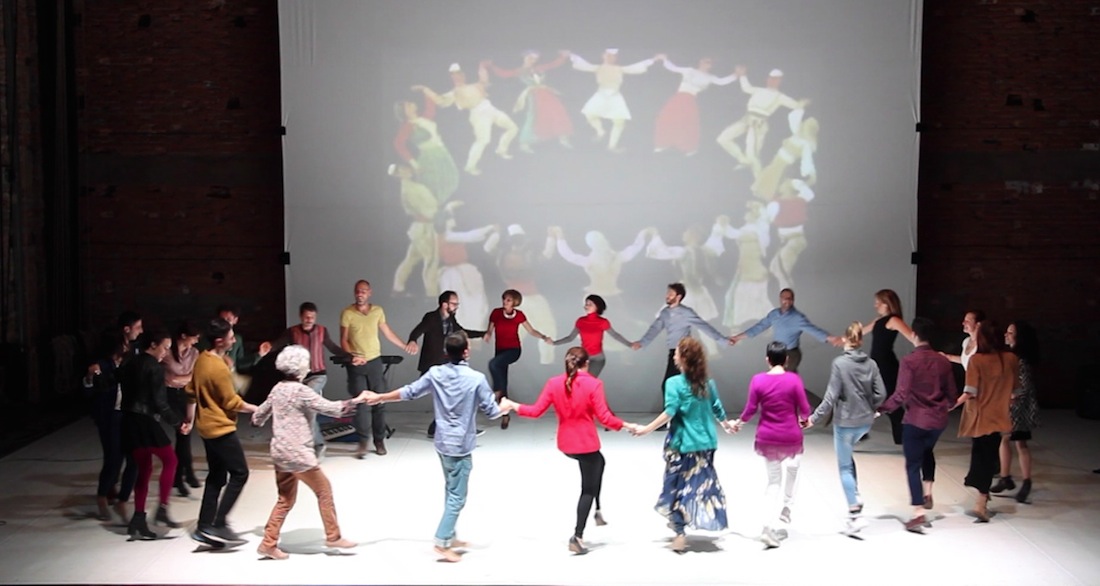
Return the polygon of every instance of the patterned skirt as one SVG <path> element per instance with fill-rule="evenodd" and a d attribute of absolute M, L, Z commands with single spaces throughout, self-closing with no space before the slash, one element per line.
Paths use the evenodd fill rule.
<path fill-rule="evenodd" d="M 666 464 L 662 491 L 654 509 L 664 517 L 671 519 L 673 511 L 678 511 L 682 516 L 687 527 L 699 530 L 712 531 L 727 530 L 726 499 L 713 464 L 715 450 L 681 453 L 669 449 L 669 438 L 665 437 L 664 456 Z"/>

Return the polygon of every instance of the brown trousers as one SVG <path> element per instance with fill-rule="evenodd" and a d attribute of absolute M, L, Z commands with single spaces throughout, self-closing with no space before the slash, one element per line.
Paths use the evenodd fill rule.
<path fill-rule="evenodd" d="M 316 495 L 326 536 L 326 541 L 331 542 L 341 540 L 341 534 L 336 515 L 332 490 L 329 481 L 319 466 L 306 471 L 296 473 L 276 470 L 275 478 L 278 492 L 278 499 L 265 527 L 262 547 L 267 548 L 277 547 L 281 527 L 296 501 L 299 480 L 307 485 Z"/>

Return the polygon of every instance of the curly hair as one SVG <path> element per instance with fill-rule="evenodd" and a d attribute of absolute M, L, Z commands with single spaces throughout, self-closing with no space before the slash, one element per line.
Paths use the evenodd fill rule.
<path fill-rule="evenodd" d="M 698 340 L 692 337 L 685 337 L 680 340 L 677 347 L 679 355 L 679 366 L 690 386 L 693 394 L 698 397 L 705 397 L 707 393 L 708 374 L 705 353 L 701 344 Z"/>
<path fill-rule="evenodd" d="M 305 347 L 298 345 L 290 345 L 281 350 L 276 359 L 275 366 L 277 370 L 284 374 L 286 379 L 300 381 L 310 372 L 310 353 Z"/>

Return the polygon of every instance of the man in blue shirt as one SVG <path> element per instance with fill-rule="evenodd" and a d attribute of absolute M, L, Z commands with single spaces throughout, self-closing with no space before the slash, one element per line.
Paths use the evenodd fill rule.
<path fill-rule="evenodd" d="M 668 285 L 666 296 L 666 304 L 641 339 L 631 345 L 632 349 L 637 350 L 648 345 L 663 329 L 666 333 L 666 346 L 668 350 L 668 357 L 665 374 L 661 380 L 660 393 L 663 406 L 664 390 L 664 382 L 669 378 L 676 375 L 680 372 L 673 359 L 676 348 L 682 338 L 691 336 L 693 326 L 714 339 L 727 342 L 730 346 L 735 343 L 734 338 L 725 336 L 714 327 L 704 320 L 691 308 L 681 303 L 687 292 L 681 283 L 673 283 Z"/>
<path fill-rule="evenodd" d="M 475 421 L 478 408 L 493 420 L 508 412 L 497 405 L 495 396 L 484 375 L 468 366 L 469 342 L 465 332 L 460 330 L 447 335 L 444 343 L 449 362 L 433 366 L 416 381 L 399 389 L 381 394 L 367 392 L 367 403 L 373 405 L 384 402 L 414 400 L 432 392 L 436 426 L 434 445 L 440 459 L 445 479 L 445 509 L 435 536 L 435 550 L 446 562 L 459 562 L 462 556 L 454 550 L 466 548 L 467 544 L 455 538 L 455 527 L 459 513 L 465 505 L 470 471 L 472 467 L 472 452 L 476 446 L 476 432 Z"/>
<path fill-rule="evenodd" d="M 772 327 L 774 340 L 784 344 L 788 347 L 787 371 L 796 372 L 802 356 L 800 348 L 800 335 L 805 332 L 822 342 L 826 342 L 838 347 L 843 347 L 843 340 L 830 334 L 809 321 L 807 317 L 794 307 L 794 291 L 786 287 L 779 294 L 780 307 L 772 310 L 761 320 L 743 332 L 732 337 L 731 343 L 736 343 L 748 337 L 754 337 Z"/>

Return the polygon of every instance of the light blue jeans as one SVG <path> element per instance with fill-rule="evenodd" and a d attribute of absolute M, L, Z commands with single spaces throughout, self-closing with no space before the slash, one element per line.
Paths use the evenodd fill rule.
<path fill-rule="evenodd" d="M 472 454 L 457 457 L 439 454 L 440 459 L 445 479 L 445 495 L 444 512 L 435 535 L 435 545 L 449 549 L 455 537 L 455 528 L 459 514 L 464 507 L 466 501 L 469 475 L 472 468 Z"/>
<path fill-rule="evenodd" d="M 833 425 L 834 443 L 841 483 L 850 509 L 862 504 L 858 489 L 857 474 L 853 454 L 854 445 L 869 431 L 871 425 L 852 427 L 844 427 Z"/>

